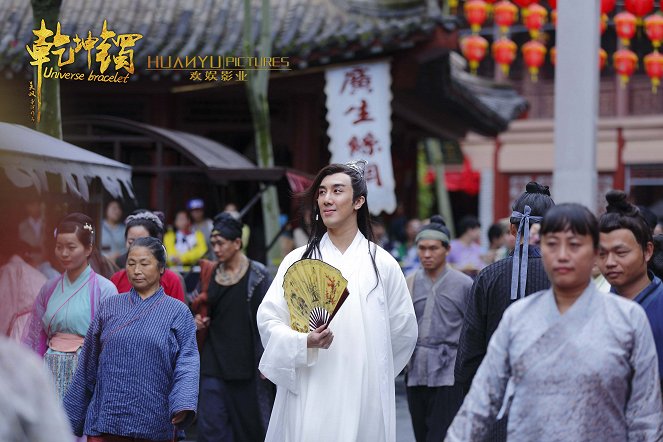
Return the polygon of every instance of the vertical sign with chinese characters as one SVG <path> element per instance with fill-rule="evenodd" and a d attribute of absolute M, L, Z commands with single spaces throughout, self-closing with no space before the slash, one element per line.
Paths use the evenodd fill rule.
<path fill-rule="evenodd" d="M 395 185 L 393 175 L 391 152 L 391 82 L 389 61 L 376 62 L 326 69 L 326 97 L 329 143 L 332 163 L 343 163 L 354 160 L 363 159 L 367 161 L 365 176 L 367 180 L 370 212 L 375 215 L 382 212 L 391 213 L 396 209 Z"/>

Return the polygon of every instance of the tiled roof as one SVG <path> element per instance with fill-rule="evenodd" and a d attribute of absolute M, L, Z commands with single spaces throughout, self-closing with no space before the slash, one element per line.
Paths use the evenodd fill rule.
<path fill-rule="evenodd" d="M 464 70 L 465 60 L 457 53 L 451 52 L 421 64 L 416 88 L 419 99 L 428 104 L 433 108 L 458 117 L 474 132 L 487 136 L 494 136 L 507 129 L 510 122 L 520 116 L 528 107 L 527 101 L 510 86 L 498 84 L 488 79 L 471 75 Z"/>
<path fill-rule="evenodd" d="M 511 86 L 497 83 L 489 79 L 476 76 L 469 73 L 465 70 L 464 60 L 459 54 L 453 53 L 450 55 L 451 73 L 451 82 L 457 92 L 458 97 L 463 97 L 460 101 L 464 101 L 472 104 L 470 108 L 476 111 L 482 111 L 484 115 L 480 119 L 486 126 L 482 133 L 491 133 L 491 129 L 496 133 L 506 130 L 510 122 L 518 118 L 529 106 L 525 98 L 520 95 Z"/>
<path fill-rule="evenodd" d="M 274 37 L 273 56 L 289 56 L 296 68 L 389 53 L 429 38 L 437 25 L 453 28 L 456 22 L 445 21 L 440 12 L 433 2 L 425 0 L 272 0 L 272 33 Z M 193 56 L 198 55 L 242 56 L 243 0 L 123 0 L 101 1 L 63 0 L 60 15 L 62 34 L 85 36 L 90 29 L 94 37 L 99 36 L 104 18 L 108 23 L 108 28 L 120 33 L 140 33 L 144 37 L 136 43 L 134 62 L 137 68 L 145 67 L 147 55 Z M 32 10 L 28 0 L 0 0 L 0 71 L 30 74 L 30 60 L 25 47 L 34 41 Z M 259 33 L 259 0 L 252 0 L 254 41 Z M 76 57 L 75 66 L 85 66 L 86 58 L 81 51 Z"/>

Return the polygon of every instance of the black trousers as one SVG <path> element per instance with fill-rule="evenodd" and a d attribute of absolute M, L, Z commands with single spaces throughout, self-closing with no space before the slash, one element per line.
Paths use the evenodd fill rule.
<path fill-rule="evenodd" d="M 198 410 L 198 442 L 262 442 L 265 438 L 266 430 L 263 426 L 258 405 L 256 379 L 245 381 L 225 381 L 219 377 L 201 376 Z"/>
<path fill-rule="evenodd" d="M 416 442 L 439 442 L 444 440 L 446 433 L 461 405 L 463 400 L 463 389 L 458 386 L 429 387 L 423 386 L 407 387 L 407 396 Z"/>

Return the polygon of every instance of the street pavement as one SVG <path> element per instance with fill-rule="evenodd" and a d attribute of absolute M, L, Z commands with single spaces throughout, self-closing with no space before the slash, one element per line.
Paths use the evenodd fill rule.
<path fill-rule="evenodd" d="M 396 442 L 415 442 L 415 439 L 411 423 L 407 401 L 406 392 L 403 375 L 399 375 L 396 379 L 395 389 L 396 395 Z M 196 438 L 195 425 L 187 431 L 187 438 L 185 442 L 194 442 Z"/>
<path fill-rule="evenodd" d="M 407 402 L 406 391 L 404 380 L 404 376 L 402 374 L 397 377 L 395 386 L 396 390 L 396 442 L 415 442 L 415 439 L 412 426 Z"/>

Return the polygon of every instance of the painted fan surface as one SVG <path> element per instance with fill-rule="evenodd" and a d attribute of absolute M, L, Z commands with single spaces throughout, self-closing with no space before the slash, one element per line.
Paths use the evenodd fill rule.
<path fill-rule="evenodd" d="M 347 281 L 338 269 L 320 260 L 314 259 L 302 259 L 291 265 L 285 273 L 283 285 L 286 300 L 290 312 L 291 328 L 297 331 L 306 333 L 330 322 L 348 295 L 347 286 Z"/>

